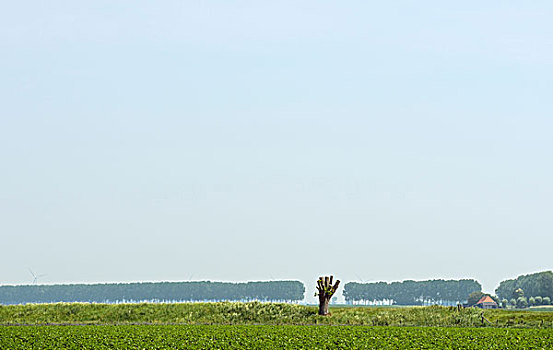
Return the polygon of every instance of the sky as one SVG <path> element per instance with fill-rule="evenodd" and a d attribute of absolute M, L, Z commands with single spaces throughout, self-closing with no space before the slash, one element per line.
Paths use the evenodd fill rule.
<path fill-rule="evenodd" d="M 72 283 L 193 280 L 236 281 L 291 279 L 304 281 L 310 301 L 318 276 L 332 274 L 344 282 L 474 278 L 481 282 L 485 291 L 493 292 L 501 280 L 522 274 L 552 269 L 553 189 L 553 118 L 553 4 L 549 1 L 471 1 L 461 2 L 425 1 L 366 2 L 308 1 L 10 1 L 0 4 L 0 284 L 31 284 L 30 269 L 42 276 L 39 283 Z"/>

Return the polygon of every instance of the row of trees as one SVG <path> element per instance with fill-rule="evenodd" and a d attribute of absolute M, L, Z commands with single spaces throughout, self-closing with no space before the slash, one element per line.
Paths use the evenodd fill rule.
<path fill-rule="evenodd" d="M 404 305 L 447 304 L 455 304 L 466 301 L 468 295 L 473 292 L 482 290 L 480 283 L 473 279 L 451 280 L 439 280 L 415 281 L 409 280 L 401 282 L 393 282 L 361 283 L 353 282 L 347 283 L 344 287 L 343 294 L 347 302 L 352 303 L 372 303 L 386 301 L 393 304 Z"/>
<path fill-rule="evenodd" d="M 46 303 L 59 302 L 98 302 L 105 303 L 151 301 L 156 302 L 215 301 L 249 301 L 253 300 L 290 302 L 304 300 L 305 287 L 301 281 L 281 281 L 234 283 L 204 281 L 206 282 L 157 282 L 135 283 L 43 285 L 9 286 L 0 286 L 0 304 Z"/>
<path fill-rule="evenodd" d="M 525 308 L 533 306 L 551 305 L 551 297 L 543 297 L 539 296 L 527 298 L 523 296 L 516 298 L 511 298 L 510 300 L 502 299 L 501 304 L 503 308 L 510 308 L 508 307 L 517 308 Z"/>
<path fill-rule="evenodd" d="M 517 300 L 520 296 L 531 297 L 542 297 L 540 298 L 548 297 L 553 300 L 553 271 L 545 271 L 542 272 L 520 276 L 515 279 L 506 280 L 501 282 L 497 289 L 495 290 L 496 294 L 499 298 L 509 300 L 513 299 Z M 518 291 L 519 289 L 524 291 L 524 295 L 520 295 Z"/>
<path fill-rule="evenodd" d="M 251 300 L 292 302 L 304 299 L 305 286 L 299 281 L 282 281 L 235 283 L 204 281 L 206 282 L 162 282 L 90 284 L 0 286 L 0 304 L 42 303 L 53 302 L 106 302 L 110 303 L 121 302 L 154 301 L 162 302 L 185 301 L 247 301 Z M 482 296 L 480 283 L 473 279 L 451 280 L 439 280 L 416 281 L 363 283 L 351 282 L 344 285 L 343 294 L 347 303 L 385 303 L 403 305 L 443 304 L 448 305 L 466 302 L 470 294 L 475 301 Z M 496 291 L 497 296 L 490 296 L 502 307 L 522 307 L 542 305 L 550 305 L 553 298 L 553 271 L 546 271 L 522 276 L 515 279 L 502 281 Z"/>

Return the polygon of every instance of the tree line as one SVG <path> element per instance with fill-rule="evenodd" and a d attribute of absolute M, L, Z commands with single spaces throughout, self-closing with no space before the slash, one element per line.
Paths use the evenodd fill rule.
<path fill-rule="evenodd" d="M 498 297 L 501 298 L 501 305 L 506 308 L 524 308 L 532 306 L 550 305 L 553 298 L 553 271 L 544 271 L 538 273 L 523 275 L 516 278 L 502 281 L 495 291 Z"/>
<path fill-rule="evenodd" d="M 506 299 L 517 298 L 521 296 L 517 290 L 522 288 L 525 297 L 547 297 L 551 299 L 553 298 L 553 271 L 546 271 L 542 272 L 520 276 L 515 279 L 503 280 L 495 291 L 499 298 Z"/>
<path fill-rule="evenodd" d="M 403 305 L 447 304 L 454 304 L 466 301 L 470 293 L 477 291 L 481 291 L 481 284 L 475 280 L 471 279 L 453 280 L 446 280 L 438 279 L 436 280 L 418 281 L 408 280 L 401 282 L 395 282 L 389 283 L 385 282 L 365 283 L 349 282 L 344 287 L 343 294 L 347 303 L 368 303 L 387 302 L 392 304 Z"/>
<path fill-rule="evenodd" d="M 253 301 L 251 300 L 290 302 L 304 300 L 305 287 L 301 281 L 279 281 L 238 283 L 201 281 L 195 282 L 153 282 L 131 283 L 79 284 L 0 286 L 0 304 L 48 303 L 63 302 L 90 302 L 105 303 L 128 302 L 181 302 L 204 301 Z"/>
<path fill-rule="evenodd" d="M 201 281 L 203 282 L 163 282 L 39 285 L 0 286 L 0 304 L 44 303 L 63 302 L 88 302 L 107 303 L 148 301 L 153 302 L 235 301 L 249 301 L 253 300 L 266 301 L 296 302 L 304 299 L 305 287 L 301 281 L 245 282 L 241 283 Z M 402 305 L 424 305 L 433 304 L 452 305 L 466 302 L 472 292 L 475 299 L 483 295 L 480 283 L 472 279 L 450 280 L 436 279 L 438 280 L 417 281 L 361 283 L 354 282 L 346 283 L 342 292 L 347 303 L 358 304 L 373 304 L 384 303 Z M 529 306 L 550 305 L 553 298 L 553 271 L 545 271 L 502 281 L 495 291 L 497 296 L 490 295 L 500 306 L 523 308 Z"/>

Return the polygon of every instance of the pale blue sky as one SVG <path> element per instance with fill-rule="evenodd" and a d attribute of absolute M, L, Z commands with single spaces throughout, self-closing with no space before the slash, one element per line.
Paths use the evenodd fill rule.
<path fill-rule="evenodd" d="M 491 292 L 503 278 L 551 268 L 553 171 L 552 159 L 553 5 L 550 1 L 426 2 L 237 1 L 12 1 L 0 5 L 0 233 L 3 247 L 0 257 L 0 284 L 30 283 L 28 267 L 45 274 L 44 283 L 113 281 L 301 279 L 308 287 L 308 297 L 319 274 L 334 273 L 339 279 L 364 281 L 440 278 L 476 278 Z"/>

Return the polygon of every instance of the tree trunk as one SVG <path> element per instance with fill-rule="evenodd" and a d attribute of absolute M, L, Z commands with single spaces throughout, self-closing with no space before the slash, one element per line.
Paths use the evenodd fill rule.
<path fill-rule="evenodd" d="M 319 297 L 319 315 L 328 315 L 329 303 L 329 299 L 327 299 L 323 297 L 322 300 Z"/>
<path fill-rule="evenodd" d="M 334 285 L 332 285 L 333 280 L 333 276 L 329 277 L 322 278 L 324 277 L 319 277 L 319 280 L 317 282 L 317 287 L 319 299 L 319 315 L 325 316 L 329 314 L 329 302 L 336 291 L 340 283 L 338 279 Z"/>

